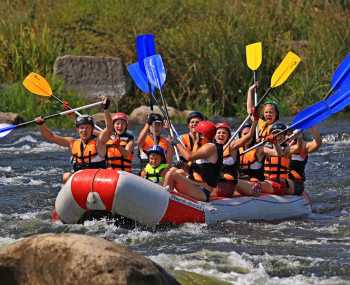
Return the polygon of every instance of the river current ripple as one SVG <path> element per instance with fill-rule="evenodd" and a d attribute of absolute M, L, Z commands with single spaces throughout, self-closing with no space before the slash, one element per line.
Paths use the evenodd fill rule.
<path fill-rule="evenodd" d="M 106 238 L 120 244 L 127 245 L 133 250 L 150 258 L 161 265 L 181 280 L 191 280 L 185 284 L 200 284 L 200 280 L 211 280 L 212 284 L 334 284 L 350 284 L 350 125 L 347 120 L 329 121 L 320 127 L 323 138 L 323 145 L 319 151 L 311 155 L 307 167 L 307 177 L 306 188 L 310 195 L 313 205 L 313 213 L 308 219 L 269 223 L 263 222 L 247 222 L 229 221 L 213 226 L 186 224 L 181 226 L 164 229 L 147 229 L 138 227 L 130 229 L 117 226 L 110 220 L 90 221 L 80 225 L 64 225 L 60 223 L 51 223 L 50 216 L 56 196 L 61 186 L 61 176 L 64 170 L 69 168 L 69 155 L 65 149 L 43 141 L 36 129 L 16 130 L 6 137 L 0 140 L 0 247 L 24 237 L 40 233 L 79 233 Z"/>

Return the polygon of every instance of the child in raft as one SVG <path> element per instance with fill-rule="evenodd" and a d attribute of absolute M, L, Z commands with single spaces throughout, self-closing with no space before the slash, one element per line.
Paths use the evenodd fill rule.
<path fill-rule="evenodd" d="M 158 184 L 163 185 L 165 175 L 168 169 L 168 164 L 166 164 L 166 160 L 165 153 L 162 147 L 158 145 L 154 145 L 147 151 L 148 161 L 148 162 L 145 167 L 141 172 L 141 177 L 142 177 L 151 181 Z"/>

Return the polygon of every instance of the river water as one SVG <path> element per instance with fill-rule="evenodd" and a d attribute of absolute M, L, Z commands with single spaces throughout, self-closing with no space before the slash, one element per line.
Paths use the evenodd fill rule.
<path fill-rule="evenodd" d="M 262 222 L 229 221 L 213 226 L 187 224 L 177 227 L 153 230 L 138 227 L 131 229 L 119 227 L 110 220 L 90 221 L 80 225 L 66 225 L 59 223 L 51 223 L 50 216 L 56 196 L 60 188 L 61 176 L 64 170 L 69 168 L 69 154 L 65 149 L 43 141 L 36 129 L 15 130 L 5 138 L 0 139 L 0 247 L 27 236 L 42 233 L 79 233 L 106 238 L 119 244 L 127 245 L 133 250 L 150 258 L 161 265 L 185 284 L 323 284 L 350 284 L 350 123 L 345 118 L 324 123 L 320 128 L 324 144 L 318 152 L 311 155 L 307 167 L 307 177 L 306 188 L 310 195 L 313 203 L 313 213 L 308 219 L 270 223 Z M 72 132 L 58 132 L 62 134 L 72 134 Z"/>

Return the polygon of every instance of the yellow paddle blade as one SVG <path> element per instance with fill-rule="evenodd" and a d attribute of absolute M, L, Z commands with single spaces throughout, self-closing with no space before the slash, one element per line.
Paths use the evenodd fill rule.
<path fill-rule="evenodd" d="M 290 51 L 287 54 L 274 72 L 271 79 L 271 88 L 274 88 L 281 85 L 285 82 L 295 69 L 297 67 L 301 60 L 299 56 L 294 53 Z"/>
<path fill-rule="evenodd" d="M 250 44 L 246 46 L 246 58 L 247 64 L 250 69 L 254 71 L 257 70 L 260 65 L 262 61 L 262 44 L 261 42 L 257 42 L 257 43 Z"/>
<path fill-rule="evenodd" d="M 52 96 L 52 90 L 49 84 L 45 78 L 40 75 L 36 73 L 32 72 L 24 79 L 23 84 L 26 89 L 32 93 L 33 93 L 40 96 L 45 96 L 49 97 Z"/>

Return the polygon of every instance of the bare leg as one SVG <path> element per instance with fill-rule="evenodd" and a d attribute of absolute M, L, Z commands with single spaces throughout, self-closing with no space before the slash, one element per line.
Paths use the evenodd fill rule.
<path fill-rule="evenodd" d="M 238 183 L 236 187 L 237 191 L 241 194 L 245 196 L 257 196 L 260 194 L 258 193 L 254 193 L 252 189 L 254 184 L 258 182 L 251 182 L 246 180 L 240 179 L 238 179 Z"/>
<path fill-rule="evenodd" d="M 206 201 L 206 197 L 204 193 L 200 190 L 200 185 L 197 183 L 185 177 L 181 171 L 177 172 L 177 169 L 173 170 L 172 171 L 172 167 L 167 174 L 165 178 L 164 185 L 169 185 L 169 187 L 172 191 L 175 188 L 177 191 L 187 195 L 201 201 Z"/>

